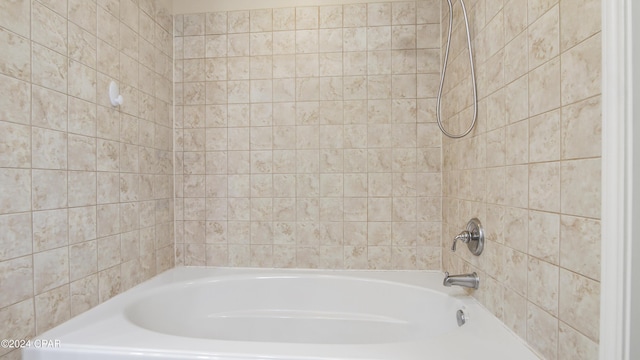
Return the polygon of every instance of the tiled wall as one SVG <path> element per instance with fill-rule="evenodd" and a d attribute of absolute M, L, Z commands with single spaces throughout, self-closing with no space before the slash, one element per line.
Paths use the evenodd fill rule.
<path fill-rule="evenodd" d="M 546 359 L 598 359 L 600 274 L 601 68 L 600 1 L 479 0 L 469 4 L 480 102 L 477 128 L 469 136 L 460 140 L 443 140 L 444 228 L 443 247 L 448 248 L 454 235 L 462 229 L 470 218 L 477 216 L 484 222 L 489 241 L 481 257 L 474 257 L 463 247 L 453 254 L 443 249 L 443 269 L 453 272 L 479 271 L 482 287 L 474 294 L 480 301 Z M 468 61 L 459 5 L 456 5 L 456 34 L 444 111 L 449 128 L 459 130 L 469 123 L 471 116 Z M 448 8 L 443 6 L 443 23 L 448 24 Z"/>
<path fill-rule="evenodd" d="M 439 69 L 439 1 L 419 1 L 300 7 L 178 15 L 175 19 L 176 81 L 176 230 L 177 262 L 186 265 L 256 266 L 269 267 L 436 269 L 441 268 L 441 137 L 432 117 Z"/>
<path fill-rule="evenodd" d="M 18 339 L 32 337 L 84 311 L 174 264 L 173 242 L 172 87 L 172 18 L 165 10 L 171 4 L 147 0 L 88 0 L 44 1 L 15 0 L 0 3 L 0 175 L 0 339 Z M 107 93 L 108 81 L 118 79 L 125 102 L 120 109 L 111 108 Z M 0 359 L 19 359 L 19 352 L 1 348 Z"/>

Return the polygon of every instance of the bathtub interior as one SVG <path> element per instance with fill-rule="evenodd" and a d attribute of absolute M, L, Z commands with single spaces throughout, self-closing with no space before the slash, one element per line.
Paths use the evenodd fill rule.
<path fill-rule="evenodd" d="M 432 337 L 454 331 L 458 325 L 453 315 L 462 305 L 459 301 L 449 299 L 446 295 L 414 286 L 367 279 L 331 276 L 294 276 L 281 274 L 261 277 L 228 277 L 211 281 L 204 281 L 169 287 L 135 302 L 124 310 L 125 317 L 134 324 L 146 329 L 166 334 L 186 337 L 236 341 L 323 344 L 367 344 L 410 341 Z M 177 310 L 175 304 L 181 304 Z"/>

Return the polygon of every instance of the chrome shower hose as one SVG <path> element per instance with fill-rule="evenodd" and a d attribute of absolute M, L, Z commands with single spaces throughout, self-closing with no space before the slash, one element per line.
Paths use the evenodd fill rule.
<path fill-rule="evenodd" d="M 467 130 L 460 134 L 453 134 L 448 132 L 444 127 L 442 123 L 441 110 L 442 94 L 445 78 L 452 34 L 453 18 L 453 6 L 451 0 L 447 0 L 449 8 L 449 26 L 445 53 L 440 84 L 437 97 L 436 108 L 436 112 L 437 122 L 440 129 L 445 135 L 451 138 L 460 138 L 469 134 L 475 125 L 477 118 L 477 110 L 478 106 L 477 91 L 473 58 L 468 18 L 466 8 L 463 0 L 459 0 L 462 9 L 466 31 L 472 84 L 474 105 L 473 118 L 471 124 Z"/>

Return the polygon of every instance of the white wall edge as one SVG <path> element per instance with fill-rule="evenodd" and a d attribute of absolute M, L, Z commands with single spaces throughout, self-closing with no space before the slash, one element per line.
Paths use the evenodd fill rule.
<path fill-rule="evenodd" d="M 628 188 L 630 177 L 630 163 L 627 149 L 632 118 L 631 108 L 630 55 L 630 11 L 631 0 L 610 1 L 604 0 L 602 4 L 602 31 L 603 35 L 602 58 L 603 67 L 602 90 L 602 230 L 602 254 L 600 334 L 600 360 L 629 359 L 629 317 L 630 283 L 629 248 L 631 240 L 628 201 L 631 195 Z"/>

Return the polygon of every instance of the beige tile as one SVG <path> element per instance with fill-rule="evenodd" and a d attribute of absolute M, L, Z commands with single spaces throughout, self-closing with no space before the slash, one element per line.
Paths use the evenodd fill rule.
<path fill-rule="evenodd" d="M 590 219 L 562 215 L 560 224 L 562 237 L 560 244 L 560 265 L 564 268 L 571 270 L 593 279 L 600 280 L 600 241 L 601 230 L 599 221 Z"/>
<path fill-rule="evenodd" d="M 64 247 L 34 254 L 33 259 L 34 290 L 36 294 L 40 294 L 69 282 L 69 264 L 68 249 Z"/>
<path fill-rule="evenodd" d="M 393 26 L 391 35 L 392 49 L 407 49 L 405 50 L 415 49 L 416 45 L 416 27 L 412 25 L 400 25 L 396 26 Z"/>
<path fill-rule="evenodd" d="M 562 94 L 561 100 L 563 105 L 570 104 L 601 93 L 601 34 L 593 36 L 571 49 L 562 54 L 561 59 L 562 64 L 560 73 Z"/>
<path fill-rule="evenodd" d="M 120 23 L 120 49 L 122 53 L 134 59 L 138 59 L 139 53 L 139 38 L 138 34 L 123 23 Z"/>
<path fill-rule="evenodd" d="M 498 11 L 492 19 L 489 13 L 486 18 L 487 24 L 484 31 L 487 41 L 483 44 L 485 48 L 486 56 L 491 57 L 497 54 L 497 55 L 501 56 L 499 51 L 502 49 L 505 43 L 504 34 L 504 16 L 502 11 Z M 499 10 L 499 5 L 494 8 Z M 479 58 L 485 55 L 480 54 Z M 491 9 L 488 5 L 486 9 Z"/>
<path fill-rule="evenodd" d="M 513 39 L 525 29 L 529 23 L 527 16 L 527 10 L 528 0 L 511 0 L 504 3 L 505 41 L 508 42 Z"/>
<path fill-rule="evenodd" d="M 505 82 L 509 82 L 524 75 L 528 72 L 528 55 L 529 53 L 527 47 L 527 32 L 523 32 L 506 45 L 505 44 L 504 59 Z M 516 3 L 521 0 L 512 0 L 508 3 Z"/>
<path fill-rule="evenodd" d="M 68 65 L 68 61 L 66 57 L 46 48 L 36 44 L 33 44 L 32 49 L 32 79 L 33 83 L 58 91 L 65 92 L 67 91 Z"/>
<path fill-rule="evenodd" d="M 184 24 L 183 33 L 185 36 L 196 35 L 204 35 L 205 29 L 205 22 L 206 14 L 188 14 L 184 16 Z"/>
<path fill-rule="evenodd" d="M 250 32 L 265 32 L 273 30 L 272 23 L 273 25 L 273 11 L 270 9 L 262 9 L 258 10 L 250 10 Z"/>
<path fill-rule="evenodd" d="M 418 1 L 416 5 L 416 19 L 417 23 L 436 23 L 440 21 L 440 14 L 438 10 L 437 10 L 439 2 L 432 0 L 426 0 L 422 1 Z"/>
<path fill-rule="evenodd" d="M 415 188 L 417 196 L 438 196 L 442 194 L 442 174 L 438 173 L 417 173 L 416 176 L 416 184 Z M 406 184 L 409 191 L 402 192 L 410 195 L 414 194 L 411 188 L 411 180 L 412 174 L 409 174 L 409 179 L 402 182 L 402 184 Z M 397 184 L 394 177 L 394 189 Z"/>
<path fill-rule="evenodd" d="M 184 251 L 184 259 L 185 265 L 190 266 L 204 266 L 206 262 L 206 248 L 204 244 L 185 244 Z"/>
<path fill-rule="evenodd" d="M 0 73 L 23 80 L 30 80 L 31 70 L 30 66 L 31 62 L 30 47 L 28 40 L 16 35 L 17 34 L 4 30 L 0 30 L 0 43 L 3 47 L 12 51 L 5 51 L 0 57 Z"/>
<path fill-rule="evenodd" d="M 416 194 L 421 196 L 440 195 L 440 193 L 435 193 L 440 188 L 439 183 L 435 182 L 439 180 L 431 174 L 420 174 L 420 183 L 418 180 L 418 176 L 412 172 L 408 172 L 404 173 L 393 173 L 393 196 L 416 196 Z M 418 187 L 420 188 L 418 192 Z"/>
<path fill-rule="evenodd" d="M 214 12 L 212 13 L 207 13 L 205 20 L 205 34 L 227 34 L 227 12 Z"/>
<path fill-rule="evenodd" d="M 69 244 L 73 244 L 96 238 L 96 223 L 97 219 L 96 208 L 95 206 L 91 206 L 87 207 L 71 208 L 69 210 Z"/>
<path fill-rule="evenodd" d="M 208 266 L 228 266 L 228 247 L 225 245 L 205 245 L 205 249 L 206 257 L 205 261 Z"/>
<path fill-rule="evenodd" d="M 30 37 L 30 28 L 29 24 L 30 16 L 30 1 L 26 0 L 7 3 L 3 3 L 1 8 L 2 18 L 0 18 L 0 24 L 6 28 L 25 37 Z"/>
<path fill-rule="evenodd" d="M 68 139 L 68 168 L 71 170 L 86 170 L 84 171 L 96 170 L 96 139 L 91 137 L 69 134 Z"/>
<path fill-rule="evenodd" d="M 547 62 L 529 73 L 529 115 L 532 116 L 560 107 L 561 76 L 560 61 L 558 57 Z M 565 97 L 563 90 L 562 96 Z"/>
<path fill-rule="evenodd" d="M 496 166 L 505 165 L 506 161 L 506 144 L 505 129 L 501 128 L 487 133 L 486 142 L 487 140 L 487 157 L 486 161 L 488 166 Z"/>
<path fill-rule="evenodd" d="M 5 307 L 0 310 L 0 320 L 4 325 L 0 333 L 3 339 L 26 339 L 31 338 L 36 335 L 35 328 L 34 299 L 29 299 L 24 301 Z M 12 354 L 17 354 L 16 359 L 21 359 L 21 351 L 14 351 Z M 3 355 L 9 351 L 3 348 L 0 352 Z M 8 355 L 8 359 L 12 359 L 12 355 Z"/>
<path fill-rule="evenodd" d="M 563 269 L 560 272 L 560 319 L 573 327 L 595 342 L 599 339 L 599 324 L 600 296 L 600 283 Z M 590 314 L 590 316 L 584 316 L 584 314 Z"/>
<path fill-rule="evenodd" d="M 367 4 L 345 4 L 343 7 L 343 27 L 358 27 L 367 26 Z"/>
<path fill-rule="evenodd" d="M 499 280 L 504 280 L 504 283 L 508 288 L 513 290 L 517 295 L 513 295 L 515 301 L 517 296 L 527 296 L 528 257 L 526 254 L 512 249 L 508 247 L 503 247 L 504 263 L 504 278 Z M 515 324 L 509 324 L 507 325 L 519 326 Z M 500 262 L 495 265 L 500 267 Z"/>
<path fill-rule="evenodd" d="M 372 26 L 391 25 L 391 20 L 392 10 L 391 3 L 372 3 L 367 5 L 368 25 Z"/>
<path fill-rule="evenodd" d="M 599 96 L 564 107 L 562 111 L 562 138 L 561 146 L 563 159 L 580 158 L 600 156 L 601 152 L 602 120 L 601 122 L 601 100 Z"/>
<path fill-rule="evenodd" d="M 600 218 L 600 211 L 601 189 L 600 187 L 601 163 L 600 159 L 589 159 L 585 160 L 575 160 L 562 162 L 561 169 L 561 210 L 563 214 Z"/>
<path fill-rule="evenodd" d="M 92 1 L 72 0 L 68 0 L 68 12 L 69 20 L 72 21 L 86 30 L 92 34 L 96 34 L 96 28 L 97 24 L 96 19 L 97 8 L 96 3 Z"/>
<path fill-rule="evenodd" d="M 560 136 L 561 134 L 560 111 L 552 111 L 529 119 L 529 160 L 532 162 L 555 161 L 560 159 L 561 140 Z"/>
<path fill-rule="evenodd" d="M 377 222 L 369 220 L 368 224 L 367 237 L 367 243 L 369 247 L 383 245 L 391 245 L 391 237 L 392 233 L 391 222 Z"/>
<path fill-rule="evenodd" d="M 528 140 L 529 132 L 529 120 L 524 120 L 508 126 L 505 129 L 505 141 L 506 155 L 505 159 L 507 165 L 522 164 L 527 163 L 529 158 Z"/>
<path fill-rule="evenodd" d="M 529 211 L 529 234 L 528 253 L 533 256 L 556 265 L 560 264 L 559 263 L 560 221 L 560 216 L 557 214 L 534 211 Z"/>
<path fill-rule="evenodd" d="M 103 302 L 113 297 L 121 292 L 121 274 L 119 266 L 115 266 L 103 271 L 98 272 L 98 301 Z"/>
<path fill-rule="evenodd" d="M 30 117 L 31 91 L 29 91 L 29 83 L 0 75 L 0 80 L 5 84 L 0 91 L 0 95 L 2 95 L 0 102 L 0 120 L 26 124 L 30 124 Z"/>
<path fill-rule="evenodd" d="M 32 2 L 32 40 L 38 43 L 62 54 L 67 54 L 67 22 L 65 18 L 57 14 L 38 2 Z"/>
<path fill-rule="evenodd" d="M 318 51 L 322 53 L 333 52 L 342 52 L 343 48 L 343 29 L 321 29 L 318 33 Z M 341 59 L 342 57 L 342 53 L 334 54 Z M 342 71 L 340 74 L 334 74 L 337 75 L 342 75 Z"/>
<path fill-rule="evenodd" d="M 289 55 L 296 53 L 296 43 L 295 39 L 296 31 L 279 31 L 277 32 L 273 32 L 273 55 Z M 288 77 L 292 73 L 285 74 L 278 72 L 276 73 L 280 74 L 275 76 L 276 72 L 274 67 L 274 76 L 281 77 Z M 287 57 L 280 57 L 286 59 L 291 59 L 291 57 L 289 56 Z M 276 57 L 274 57 L 274 65 L 276 62 Z M 292 65 L 295 66 L 295 63 Z"/>
<path fill-rule="evenodd" d="M 109 12 L 101 7 L 97 7 L 97 37 L 102 40 L 109 45 L 119 50 L 120 41 L 119 34 L 119 22 L 118 18 L 109 13 Z M 92 32 L 88 29 L 84 28 L 91 33 L 95 33 L 96 31 Z"/>
<path fill-rule="evenodd" d="M 120 235 L 116 235 L 112 236 L 106 237 L 97 240 L 97 270 L 101 271 L 118 264 L 122 261 L 121 246 L 121 239 Z"/>
<path fill-rule="evenodd" d="M 558 341 L 558 319 L 531 303 L 527 303 L 527 327 L 526 338 L 528 343 L 532 346 L 534 350 L 541 354 L 545 359 L 558 359 L 557 355 Z"/>
<path fill-rule="evenodd" d="M 61 210 L 56 210 L 33 212 L 33 248 L 34 252 L 38 252 L 61 247 L 68 244 L 68 212 L 66 208 Z"/>
<path fill-rule="evenodd" d="M 377 99 L 378 101 L 369 102 L 369 116 L 371 117 L 370 122 L 375 123 L 390 123 L 390 103 L 387 99 L 391 97 L 392 87 L 392 77 L 387 74 L 382 74 L 383 75 L 369 76 L 368 79 L 367 90 L 369 99 Z M 382 64 L 388 64 L 390 61 L 390 53 L 388 52 L 379 52 L 377 53 L 388 54 L 380 58 L 370 57 L 369 67 L 369 71 L 376 72 L 381 69 L 380 73 L 388 72 L 389 66 L 382 65 L 377 61 L 382 61 Z"/>
<path fill-rule="evenodd" d="M 416 3 L 412 2 L 393 2 L 392 5 L 392 25 L 401 24 L 415 24 L 416 18 Z"/>
<path fill-rule="evenodd" d="M 226 57 L 227 53 L 227 44 L 228 40 L 226 35 L 210 35 L 205 37 L 205 52 L 207 58 L 212 57 L 216 58 L 219 57 Z M 185 61 L 185 75 L 197 75 L 198 73 L 188 69 Z"/>
<path fill-rule="evenodd" d="M 528 2 L 528 20 L 529 24 L 533 23 L 537 19 L 544 14 L 558 2 L 557 0 L 532 0 Z"/>
<path fill-rule="evenodd" d="M 228 30 L 229 33 L 238 33 L 249 32 L 250 28 L 250 15 L 249 11 L 232 11 L 227 14 L 227 18 Z"/>
<path fill-rule="evenodd" d="M 341 28 L 343 24 L 343 9 L 341 5 L 329 5 L 325 6 L 319 6 L 319 28 Z"/>
<path fill-rule="evenodd" d="M 526 298 L 512 291 L 506 290 L 504 294 L 503 317 L 503 322 L 513 331 L 519 336 L 524 339 L 526 338 L 527 326 L 527 302 Z"/>
<path fill-rule="evenodd" d="M 533 257 L 529 257 L 528 266 L 528 299 L 538 306 L 555 316 L 558 314 L 559 284 L 559 267 Z"/>
<path fill-rule="evenodd" d="M 529 207 L 533 209 L 558 212 L 560 208 L 561 177 L 560 162 L 549 162 L 529 165 Z"/>
<path fill-rule="evenodd" d="M 33 87 L 32 94 L 32 125 L 54 130 L 67 131 L 67 126 L 68 109 L 67 102 L 67 96 L 64 94 L 39 87 Z"/>
<path fill-rule="evenodd" d="M 528 203 L 528 198 L 527 198 L 529 182 L 528 170 L 528 166 L 524 165 L 518 165 L 514 166 L 510 166 L 506 168 L 506 179 L 505 204 L 511 206 L 525 208 Z"/>
<path fill-rule="evenodd" d="M 0 216 L 0 225 L 4 229 L 6 229 L 6 233 L 0 241 L 0 260 L 2 261 L 26 255 L 32 253 L 32 224 L 30 214 L 24 213 L 20 214 L 16 214 Z"/>
<path fill-rule="evenodd" d="M 439 24 L 425 24 L 421 25 L 416 25 L 416 32 L 418 35 L 416 39 L 416 45 L 418 49 L 438 49 L 440 46 L 440 28 Z"/>
<path fill-rule="evenodd" d="M 529 92 L 528 87 L 528 76 L 524 76 L 505 86 L 504 90 L 505 94 L 505 104 L 504 106 L 507 123 L 513 123 L 527 118 L 528 116 L 529 101 L 528 96 Z"/>
<path fill-rule="evenodd" d="M 367 50 L 372 51 L 387 50 L 391 50 L 391 26 L 378 26 L 374 27 L 367 27 Z"/>
<path fill-rule="evenodd" d="M 120 178 L 119 173 L 103 172 L 97 172 L 97 202 L 100 204 L 111 203 L 119 201 L 120 187 L 119 182 Z"/>
<path fill-rule="evenodd" d="M 31 167 L 31 139 L 29 127 L 21 125 L 0 121 L 0 149 L 0 165 L 4 167 L 9 167 L 26 168 Z"/>
<path fill-rule="evenodd" d="M 250 36 L 250 55 L 254 56 L 267 55 L 272 55 L 273 51 L 273 36 L 272 32 L 263 32 L 259 33 L 252 33 Z"/>
<path fill-rule="evenodd" d="M 295 8 L 278 8 L 273 10 L 273 31 L 284 30 L 290 30 L 295 29 Z"/>
<path fill-rule="evenodd" d="M 97 123 L 95 126 L 97 135 L 100 138 L 111 140 L 120 140 L 120 114 L 117 110 L 110 108 L 98 106 L 94 117 Z M 83 121 L 79 119 L 82 115 L 82 113 L 76 114 L 69 114 L 74 118 L 78 119 L 76 122 Z M 88 107 L 90 103 L 88 103 L 82 108 Z M 85 111 L 89 112 L 93 110 L 87 109 Z M 102 140 L 98 140 L 98 144 L 100 144 Z"/>
<path fill-rule="evenodd" d="M 529 68 L 532 69 L 545 62 L 555 57 L 559 54 L 559 5 L 555 6 L 530 25 L 528 29 L 529 59 Z"/>
<path fill-rule="evenodd" d="M 37 168 L 52 169 L 63 169 L 67 168 L 67 133 L 37 128 L 33 128 L 32 131 L 33 153 L 33 167 Z"/>
<path fill-rule="evenodd" d="M 317 29 L 319 26 L 319 7 L 297 7 L 295 16 L 296 20 L 296 29 Z"/>
<path fill-rule="evenodd" d="M 271 55 L 271 37 L 269 37 L 259 43 L 263 43 L 259 45 L 252 45 L 252 53 L 254 50 L 255 46 L 261 48 L 257 50 L 258 55 L 253 55 L 250 59 L 250 78 L 255 80 L 258 79 L 271 80 L 273 76 L 273 59 Z M 257 34 L 252 34 L 252 39 Z"/>
<path fill-rule="evenodd" d="M 31 256 L 26 256 L 5 261 L 0 262 L 0 277 L 5 285 L 12 289 L 12 291 L 4 291 L 0 297 L 0 306 L 5 307 L 33 296 L 33 278 L 34 270 L 33 261 Z"/>
<path fill-rule="evenodd" d="M 97 236 L 102 237 L 107 236 L 118 233 L 120 228 L 119 215 L 119 208 L 117 204 L 111 204 L 109 205 L 99 205 L 97 208 Z"/>
<path fill-rule="evenodd" d="M 558 359 L 577 360 L 594 360 L 598 359 L 598 343 L 591 340 L 568 325 L 561 321 L 559 324 L 559 333 L 558 344 L 559 342 L 558 355 Z"/>
<path fill-rule="evenodd" d="M 560 3 L 560 24 L 561 28 L 560 39 L 560 43 L 563 51 L 575 45 L 601 30 L 601 8 L 599 2 L 590 0 L 577 2 L 574 0 L 562 0 Z M 581 10 L 578 18 L 571 10 L 575 9 L 575 6 L 579 6 Z"/>
<path fill-rule="evenodd" d="M 69 285 L 65 285 L 34 297 L 35 299 L 36 331 L 39 335 L 40 334 L 58 325 L 67 320 L 71 317 L 69 291 Z"/>
<path fill-rule="evenodd" d="M 390 246 L 370 246 L 367 248 L 368 268 L 371 269 L 391 269 L 391 258 L 392 254 Z"/>
<path fill-rule="evenodd" d="M 343 50 L 351 53 L 344 53 L 346 63 L 347 56 L 354 63 L 359 59 L 355 57 L 359 55 L 362 56 L 367 54 L 352 53 L 355 52 L 361 52 L 367 50 L 367 28 L 361 27 L 355 28 L 344 28 L 342 37 L 343 39 Z M 361 73 L 352 71 L 346 74 L 353 75 L 360 75 Z M 351 67 L 355 69 L 355 66 Z"/>
<path fill-rule="evenodd" d="M 32 206 L 34 210 L 54 209 L 66 207 L 68 205 L 67 190 L 67 171 L 47 170 L 33 170 L 32 175 Z"/>

